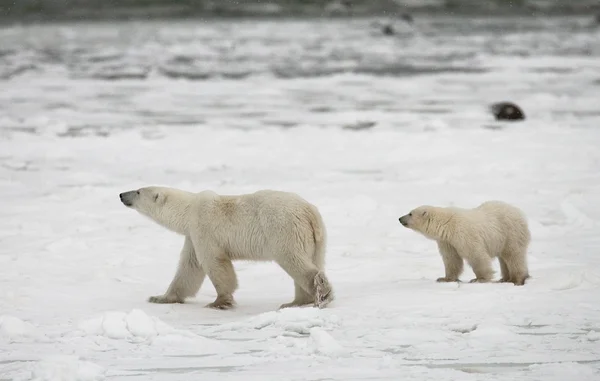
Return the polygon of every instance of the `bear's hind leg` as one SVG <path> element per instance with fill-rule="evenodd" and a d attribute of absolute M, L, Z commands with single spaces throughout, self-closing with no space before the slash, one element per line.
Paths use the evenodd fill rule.
<path fill-rule="evenodd" d="M 459 277 L 462 273 L 464 265 L 464 261 L 459 255 L 455 248 L 446 242 L 438 241 L 438 248 L 443 260 L 444 265 L 445 269 L 445 277 L 438 278 L 436 282 L 459 282 Z"/>
<path fill-rule="evenodd" d="M 183 248 L 181 250 L 179 263 L 177 271 L 173 279 L 164 295 L 151 296 L 148 300 L 151 303 L 183 303 L 186 297 L 192 297 L 198 292 L 205 278 L 205 273 L 199 264 L 191 240 L 186 237 Z"/>
<path fill-rule="evenodd" d="M 307 298 L 310 297 L 310 302 L 314 303 L 315 307 L 323 308 L 333 300 L 333 294 L 332 289 L 325 275 L 313 264 L 307 261 L 302 260 L 298 261 L 292 254 L 284 258 L 292 258 L 296 259 L 292 261 L 284 260 L 278 260 L 277 263 L 285 270 L 288 275 L 294 279 L 295 285 L 300 286 Z M 301 300 L 296 299 L 300 296 L 296 292 L 296 297 L 292 302 L 284 304 L 279 308 L 298 306 L 300 302 L 304 302 L 304 295 Z"/>
<path fill-rule="evenodd" d="M 214 257 L 207 260 L 203 263 L 204 268 L 209 278 L 213 284 L 217 293 L 217 297 L 214 302 L 211 303 L 205 306 L 210 308 L 226 310 L 234 307 L 235 303 L 233 295 L 238 286 L 237 278 L 231 259 L 222 257 Z"/>
<path fill-rule="evenodd" d="M 297 282 L 294 282 L 295 288 L 295 297 L 293 301 L 289 303 L 281 304 L 280 309 L 292 307 L 302 306 L 314 303 L 314 297 L 306 292 Z"/>
<path fill-rule="evenodd" d="M 331 302 L 334 298 L 333 291 L 331 286 L 327 278 L 323 272 L 319 271 L 314 278 L 315 296 L 315 300 L 314 305 L 319 308 L 323 308 Z"/>

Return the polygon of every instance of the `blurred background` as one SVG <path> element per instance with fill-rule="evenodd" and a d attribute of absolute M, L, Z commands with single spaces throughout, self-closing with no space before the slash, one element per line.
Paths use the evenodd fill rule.
<path fill-rule="evenodd" d="M 500 101 L 515 101 L 538 120 L 560 120 L 575 124 L 599 122 L 597 108 L 590 100 L 600 87 L 600 4 L 593 0 L 559 0 L 350 0 L 336 1 L 314 0 L 280 1 L 152 0 L 0 0 L 0 79 L 3 89 L 0 95 L 0 130 L 5 134 L 11 131 L 53 131 L 62 135 L 109 134 L 117 129 L 207 125 L 243 128 L 267 126 L 291 127 L 305 125 L 353 128 L 406 128 L 423 123 L 423 115 L 454 124 L 472 120 L 485 127 L 489 104 Z M 333 79 L 337 86 L 299 89 L 298 80 L 322 82 Z M 384 86 L 370 87 L 371 80 L 391 80 Z M 567 108 L 563 97 L 577 93 Z M 208 92 L 207 87 L 216 81 L 220 84 Z M 249 91 L 259 91 L 263 92 L 249 98 Z M 256 81 L 270 86 L 255 86 Z"/>

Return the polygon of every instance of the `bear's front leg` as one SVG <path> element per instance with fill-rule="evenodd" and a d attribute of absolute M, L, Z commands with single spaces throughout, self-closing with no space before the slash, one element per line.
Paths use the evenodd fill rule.
<path fill-rule="evenodd" d="M 438 241 L 438 247 L 440 254 L 442 257 L 445 269 L 445 277 L 438 278 L 436 281 L 439 282 L 458 282 L 464 266 L 463 259 L 459 255 L 457 251 L 453 246 L 446 242 L 442 241 Z"/>
<path fill-rule="evenodd" d="M 210 303 L 205 307 L 224 310 L 233 308 L 235 305 L 235 301 L 233 295 L 238 286 L 237 277 L 231 260 L 221 255 L 216 257 L 205 256 L 203 267 L 206 273 L 213 284 L 217 293 L 217 297 L 214 302 Z"/>
<path fill-rule="evenodd" d="M 180 255 L 179 265 L 176 273 L 168 289 L 164 295 L 152 296 L 147 300 L 151 303 L 183 303 L 186 297 L 190 297 L 195 296 L 204 281 L 205 273 L 199 264 L 193 245 L 190 239 L 186 236 Z"/>

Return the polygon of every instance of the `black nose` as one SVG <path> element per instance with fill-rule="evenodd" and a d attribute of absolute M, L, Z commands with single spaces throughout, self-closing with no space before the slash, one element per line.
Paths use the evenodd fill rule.
<path fill-rule="evenodd" d="M 120 193 L 119 196 L 122 201 L 123 197 L 124 193 Z"/>

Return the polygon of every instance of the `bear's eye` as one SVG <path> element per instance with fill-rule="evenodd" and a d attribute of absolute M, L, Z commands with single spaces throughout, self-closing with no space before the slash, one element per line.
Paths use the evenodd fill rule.
<path fill-rule="evenodd" d="M 412 212 L 408 214 L 408 216 L 412 216 Z"/>
<path fill-rule="evenodd" d="M 422 216 L 424 216 L 428 213 L 426 211 L 423 211 Z"/>
<path fill-rule="evenodd" d="M 158 199 L 159 195 L 157 192 L 154 197 L 154 201 L 155 203 Z"/>

